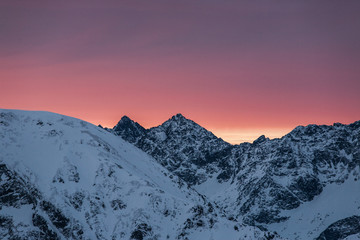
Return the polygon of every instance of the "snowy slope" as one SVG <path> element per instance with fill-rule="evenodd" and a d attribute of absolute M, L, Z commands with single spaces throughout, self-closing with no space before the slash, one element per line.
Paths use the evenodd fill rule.
<path fill-rule="evenodd" d="M 261 239 L 270 234 L 253 227 L 249 227 L 235 221 L 231 221 L 210 202 L 189 187 L 180 179 L 164 168 L 148 155 L 120 138 L 102 129 L 81 120 L 52 113 L 9 110 L 0 110 L 0 221 L 0 239 L 18 238 L 23 239 L 178 239 L 225 239 Z"/>

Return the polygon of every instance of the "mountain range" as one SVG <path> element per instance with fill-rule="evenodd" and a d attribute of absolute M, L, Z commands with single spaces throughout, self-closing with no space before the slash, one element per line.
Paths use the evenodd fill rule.
<path fill-rule="evenodd" d="M 185 181 L 192 187 L 212 201 L 229 214 L 231 219 L 237 219 L 253 226 L 257 226 L 262 229 L 270 229 L 289 239 L 313 239 L 324 235 L 332 223 L 343 220 L 345 225 L 347 217 L 360 214 L 359 209 L 360 192 L 355 190 L 360 188 L 358 181 L 360 162 L 360 121 L 347 125 L 336 123 L 331 126 L 317 125 L 300 126 L 281 138 L 271 140 L 262 135 L 252 143 L 245 143 L 238 145 L 232 145 L 225 142 L 197 124 L 178 113 L 158 127 L 147 129 L 125 116 L 118 123 L 113 129 L 106 129 L 110 132 L 135 145 L 152 156 L 162 165 Z M 318 201 L 324 194 L 329 192 L 329 188 L 340 188 L 331 192 L 329 198 L 333 199 L 333 203 L 327 203 L 327 209 L 320 210 L 312 209 L 307 213 L 293 214 L 308 205 L 314 207 L 309 203 L 324 204 Z M 343 191 L 344 186 L 348 186 L 348 192 L 344 193 L 344 199 L 339 199 L 338 193 Z M 299 224 L 309 226 L 304 229 L 298 229 Z M 359 222 L 354 229 L 359 229 Z M 331 199 L 324 199 L 326 203 Z"/>
<path fill-rule="evenodd" d="M 147 129 L 124 115 L 113 129 L 98 127 L 81 120 L 53 113 L 10 110 L 0 110 L 0 239 L 7 239 L 318 239 L 360 239 L 360 121 L 347 125 L 336 123 L 331 126 L 323 125 L 300 126 L 281 138 L 271 140 L 262 135 L 252 143 L 232 145 L 217 137 L 209 131 L 179 113 L 159 126 Z"/>

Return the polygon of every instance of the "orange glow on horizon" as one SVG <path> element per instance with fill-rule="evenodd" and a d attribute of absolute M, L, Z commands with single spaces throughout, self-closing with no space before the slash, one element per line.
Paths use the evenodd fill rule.
<path fill-rule="evenodd" d="M 192 118 L 191 115 L 182 114 L 188 119 L 192 120 L 212 133 L 216 136 L 232 144 L 239 144 L 245 142 L 252 142 L 262 135 L 271 139 L 280 138 L 292 131 L 296 127 L 300 125 L 305 126 L 309 124 L 331 125 L 335 122 L 328 121 L 318 122 L 296 122 L 285 124 L 281 121 L 278 125 L 270 124 L 264 125 L 262 121 L 251 121 L 252 124 L 247 124 L 244 122 L 239 121 L 243 127 L 239 128 L 237 124 L 230 121 L 223 116 L 220 118 L 202 118 L 197 115 L 196 119 Z M 144 115 L 133 115 L 116 112 L 112 112 L 107 109 L 100 110 L 97 112 L 93 109 L 87 113 L 80 113 L 75 110 L 71 111 L 68 109 L 62 109 L 58 111 L 53 111 L 49 108 L 48 110 L 27 108 L 29 109 L 20 109 L 18 110 L 41 111 L 47 111 L 65 115 L 83 120 L 91 123 L 95 125 L 101 125 L 104 127 L 113 128 L 121 118 L 122 116 L 126 115 L 145 128 L 157 127 L 180 111 L 172 114 L 164 114 L 144 116 Z M 355 121 L 334 121 L 336 122 L 340 122 L 344 124 L 349 124 Z M 228 122 L 233 123 L 234 124 L 225 124 Z M 11 107 L 7 109 L 17 109 Z M 141 116 L 139 118 L 135 116 Z"/>
<path fill-rule="evenodd" d="M 345 4 L 322 1 L 297 2 L 281 1 L 277 4 L 234 1 L 227 2 L 183 1 L 176 3 L 155 0 L 150 2 L 87 1 L 57 2 L 38 1 L 25 3 L 5 0 L 0 2 L 0 12 L 2 19 L 0 53 L 0 108 L 50 111 L 82 119 L 97 125 L 113 127 L 124 114 L 147 128 L 159 125 L 175 114 L 180 113 L 229 142 L 252 141 L 263 134 L 271 138 L 282 136 L 298 125 L 343 123 L 347 124 L 360 119 L 360 70 L 359 66 L 360 58 L 360 16 L 358 12 L 360 1 L 349 1 Z"/>
<path fill-rule="evenodd" d="M 271 139 L 277 138 L 281 138 L 288 133 L 293 129 L 287 128 L 282 129 L 280 128 L 277 128 L 273 129 L 229 129 L 225 130 L 221 129 L 215 129 L 212 131 L 215 135 L 232 144 L 239 144 L 244 142 L 248 142 L 252 143 L 255 140 L 262 135 L 266 135 L 264 136 Z"/>

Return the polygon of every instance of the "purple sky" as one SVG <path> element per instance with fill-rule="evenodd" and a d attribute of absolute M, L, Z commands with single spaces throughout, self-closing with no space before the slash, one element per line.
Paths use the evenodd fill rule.
<path fill-rule="evenodd" d="M 52 111 L 79 117 L 94 123 L 112 126 L 125 113 L 147 127 L 159 124 L 173 114 L 180 112 L 228 140 L 234 142 L 251 140 L 263 133 L 275 138 L 282 135 L 297 125 L 305 125 L 310 123 L 329 124 L 336 122 L 350 123 L 360 118 L 360 1 L 200 1 L 0 1 L 0 107 Z"/>

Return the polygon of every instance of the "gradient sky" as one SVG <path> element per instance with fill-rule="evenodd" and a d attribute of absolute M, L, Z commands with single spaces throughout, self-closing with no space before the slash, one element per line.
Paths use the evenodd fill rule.
<path fill-rule="evenodd" d="M 0 108 L 50 111 L 72 116 L 111 128 L 124 114 L 146 127 L 157 126 L 178 112 L 212 131 L 217 135 L 233 143 L 253 140 L 262 134 L 272 137 L 280 137 L 298 125 L 316 124 L 349 123 L 360 119 L 360 1 L 287 1 L 224 1 L 208 0 L 156 1 L 13 1 L 1 0 L 0 5 Z"/>

